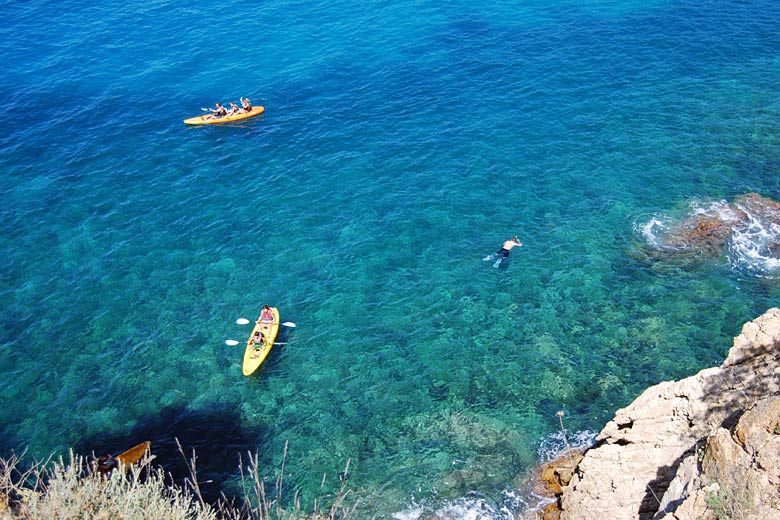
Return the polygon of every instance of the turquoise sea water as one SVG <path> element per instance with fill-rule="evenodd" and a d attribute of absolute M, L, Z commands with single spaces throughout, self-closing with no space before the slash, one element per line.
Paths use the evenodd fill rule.
<path fill-rule="evenodd" d="M 720 363 L 742 324 L 780 302 L 776 257 L 735 255 L 734 244 L 720 256 L 692 261 L 663 254 L 644 231 L 653 218 L 681 218 L 701 207 L 751 192 L 780 199 L 780 4 L 773 2 L 507 0 L 479 6 L 471 2 L 218 1 L 196 6 L 164 1 L 94 5 L 80 0 L 5 2 L 2 7 L 0 99 L 7 115 L 0 134 L 0 376 L 0 454 L 114 450 L 151 438 L 158 461 L 176 471 L 175 438 L 197 451 L 207 493 L 235 492 L 239 453 L 258 450 L 269 478 L 276 474 L 287 442 L 286 483 L 310 502 L 318 495 L 323 472 L 330 492 L 349 459 L 349 485 L 363 517 L 414 519 L 433 511 L 457 511 L 464 518 L 505 518 L 534 504 L 523 477 L 562 442 L 556 411 L 562 410 L 569 439 L 599 427 L 647 386 Z M 234 324 L 237 317 L 255 318 L 264 302 L 279 307 L 287 327 L 264 367 L 250 379 L 241 375 L 242 346 L 228 347 L 224 339 L 245 340 L 250 329 Z M 181 121 L 217 101 L 237 100 L 241 95 L 267 108 L 264 116 L 223 127 L 186 127 Z M 524 242 L 498 270 L 483 259 L 516 233 Z"/>

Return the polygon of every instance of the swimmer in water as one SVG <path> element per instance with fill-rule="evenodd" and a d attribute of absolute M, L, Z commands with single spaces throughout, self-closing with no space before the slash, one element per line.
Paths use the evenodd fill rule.
<path fill-rule="evenodd" d="M 493 265 L 494 268 L 498 268 L 502 261 L 508 257 L 512 248 L 517 247 L 521 247 L 523 244 L 516 235 L 514 238 L 505 241 L 500 249 L 495 253 L 484 258 L 483 260 L 488 261 L 498 257 L 498 258 Z"/>

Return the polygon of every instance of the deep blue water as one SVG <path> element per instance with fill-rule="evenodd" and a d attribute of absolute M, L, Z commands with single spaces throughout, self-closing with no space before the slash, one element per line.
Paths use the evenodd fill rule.
<path fill-rule="evenodd" d="M 23 450 L 37 458 L 76 447 L 82 451 L 118 450 L 150 437 L 159 462 L 175 466 L 174 437 L 196 450 L 213 492 L 235 490 L 239 452 L 259 451 L 269 477 L 274 477 L 288 442 L 286 475 L 307 501 L 317 496 L 324 471 L 328 490 L 339 486 L 337 475 L 350 460 L 350 485 L 364 515 L 413 519 L 429 511 L 458 509 L 465 518 L 503 518 L 532 504 L 522 479 L 556 444 L 561 409 L 569 435 L 596 429 L 649 385 L 720 363 L 741 326 L 780 301 L 775 256 L 739 256 L 734 243 L 722 255 L 693 262 L 663 254 L 644 231 L 652 218 L 675 218 L 750 192 L 780 199 L 780 4 L 773 2 L 508 0 L 481 6 L 462 1 L 267 1 L 255 5 L 227 0 L 196 6 L 167 1 L 106 4 L 69 0 L 2 3 L 0 99 L 7 115 L 0 134 L 0 347 L 2 455 Z M 254 318 L 264 302 L 278 307 L 288 327 L 266 365 L 250 379 L 240 375 L 242 348 L 226 346 L 225 339 L 244 341 L 249 330 L 234 323 L 238 317 Z M 181 121 L 218 101 L 238 100 L 242 95 L 267 108 L 264 116 L 222 127 L 186 127 Z M 499 269 L 483 259 L 516 233 L 524 242 Z"/>

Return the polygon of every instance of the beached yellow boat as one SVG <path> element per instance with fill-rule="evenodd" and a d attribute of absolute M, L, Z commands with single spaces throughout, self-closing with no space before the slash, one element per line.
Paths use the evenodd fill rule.
<path fill-rule="evenodd" d="M 133 465 L 138 464 L 144 457 L 150 454 L 151 446 L 151 441 L 145 441 L 121 453 L 115 457 L 108 454 L 101 455 L 97 460 L 97 469 L 99 473 L 106 476 L 110 476 L 111 472 L 122 465 L 127 472 Z"/>
<path fill-rule="evenodd" d="M 184 123 L 190 125 L 196 125 L 219 124 L 237 121 L 253 117 L 261 114 L 265 111 L 263 106 L 253 106 L 249 112 L 240 113 L 232 116 L 219 118 L 205 119 L 207 114 L 202 115 L 189 118 L 184 120 Z"/>
<path fill-rule="evenodd" d="M 255 372 L 265 360 L 272 348 L 278 334 L 280 323 L 280 316 L 277 308 L 271 307 L 270 309 L 273 315 L 273 322 L 263 322 L 258 318 L 248 340 L 243 360 L 243 375 L 248 376 Z M 252 339 L 256 331 L 262 332 L 264 339 L 264 344 L 261 346 L 255 345 Z"/>
<path fill-rule="evenodd" d="M 151 449 L 151 441 L 145 441 L 123 452 L 116 456 L 116 459 L 128 466 L 138 463 Z"/>

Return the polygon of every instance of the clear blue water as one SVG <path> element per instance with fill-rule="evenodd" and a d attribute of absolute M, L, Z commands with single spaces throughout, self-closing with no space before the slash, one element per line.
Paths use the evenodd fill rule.
<path fill-rule="evenodd" d="M 595 430 L 651 383 L 686 376 L 721 361 L 742 324 L 780 301 L 777 272 L 769 261 L 750 266 L 724 255 L 690 263 L 663 255 L 640 230 L 649 219 L 750 192 L 780 198 L 780 4 L 774 2 L 508 0 L 480 6 L 470 2 L 219 1 L 197 6 L 174 2 L 104 4 L 69 0 L 3 3 L 0 98 L 7 114 L 0 135 L 0 348 L 2 455 L 27 448 L 34 457 L 67 450 L 117 450 L 150 437 L 161 464 L 175 465 L 174 437 L 196 450 L 211 492 L 235 490 L 239 452 L 258 450 L 269 476 L 275 475 L 288 442 L 286 475 L 307 501 L 317 496 L 323 472 L 330 491 L 350 459 L 350 485 L 364 515 L 413 519 L 431 511 L 462 507 L 475 518 L 504 518 L 532 502 L 521 483 L 560 428 L 555 412 L 563 409 L 569 433 Z M 225 346 L 225 339 L 244 341 L 249 329 L 235 324 L 237 317 L 254 318 L 264 302 L 280 307 L 283 321 L 293 321 L 261 370 L 249 379 L 240 375 L 242 348 Z M 237 100 L 241 95 L 267 108 L 264 116 L 224 127 L 187 127 L 181 122 L 215 101 Z M 524 242 L 498 270 L 482 259 L 516 233 Z"/>

